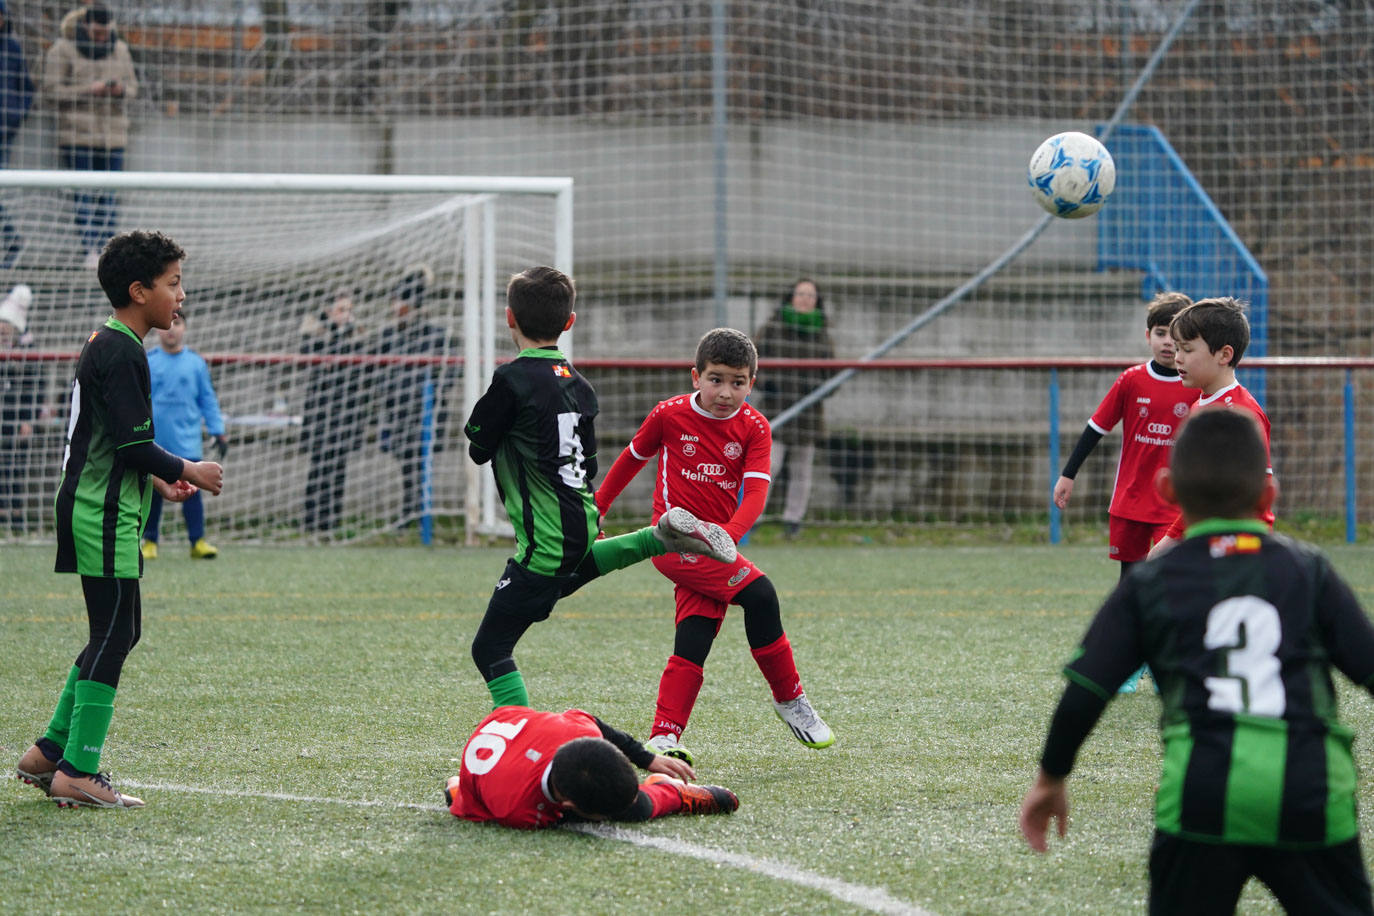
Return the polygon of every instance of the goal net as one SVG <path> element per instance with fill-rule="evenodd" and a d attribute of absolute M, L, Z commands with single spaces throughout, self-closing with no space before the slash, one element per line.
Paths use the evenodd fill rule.
<path fill-rule="evenodd" d="M 1088 418 L 1124 367 L 1147 359 L 1143 307 L 1158 288 L 1248 299 L 1257 329 L 1242 366 L 1271 416 L 1283 519 L 1299 508 L 1321 518 L 1374 513 L 1374 285 L 1374 153 L 1371 3 L 1165 0 L 887 0 L 408 0 L 402 3 L 349 0 L 160 0 L 111 5 L 138 72 L 123 167 L 131 172 L 569 175 L 577 184 L 577 364 L 599 392 L 598 445 L 610 460 L 658 400 L 691 389 L 686 364 L 701 333 L 720 324 L 758 335 L 799 276 L 819 282 L 837 360 L 818 375 L 834 379 L 997 260 L 1042 216 L 1026 186 L 1026 162 L 1043 138 L 1069 129 L 1097 134 L 1139 88 L 1107 143 L 1117 160 L 1117 190 L 1091 219 L 1053 221 L 1026 250 L 933 320 L 863 367 L 825 399 L 805 521 L 863 536 L 915 527 L 978 528 L 1042 538 L 1050 512 L 1049 492 Z M 10 208 L 0 222 L 0 295 L 16 283 L 73 284 L 81 334 L 98 311 L 98 294 L 84 278 L 70 191 L 36 194 Z M 39 86 L 9 145 L 9 169 L 64 168 L 64 101 L 40 79 L 72 3 L 14 0 L 5 18 Z M 1120 423 L 1085 462 L 1063 520 L 1101 544 L 1121 442 Z M 281 289 L 262 336 L 223 345 L 192 315 L 192 347 L 297 358 L 306 293 Z M 397 273 L 415 259 L 409 249 L 337 270 L 360 281 L 359 320 L 380 331 Z M 131 212 L 133 191 L 123 194 L 117 224 L 217 223 L 231 196 L 188 194 L 149 217 Z M 268 224 L 193 248 L 187 276 L 202 307 L 210 252 L 272 241 Z M 281 386 L 294 416 L 308 364 L 214 364 L 214 374 L 252 373 Z M 648 470 L 612 508 L 611 526 L 639 525 L 650 513 Z M 774 480 L 760 536 L 778 534 L 794 465 Z M 385 462 L 375 413 L 353 461 Z M 34 326 L 42 347 L 72 350 L 72 337 L 50 337 L 41 297 Z M 802 371 L 763 351 L 760 384 Z M 457 475 L 439 473 L 435 500 L 459 499 Z M 228 458 L 232 485 L 248 443 L 243 429 Z M 438 288 L 461 292 L 463 283 L 435 265 Z M 1325 365 L 1275 366 L 1290 359 L 1338 360 Z"/>
<path fill-rule="evenodd" d="M 92 269 L 71 265 L 73 207 L 113 196 L 121 227 L 157 228 L 184 247 L 185 333 L 179 348 L 155 329 L 144 340 L 148 349 L 177 353 L 162 361 L 167 412 L 155 391 L 154 421 L 160 437 L 170 431 L 172 408 L 204 416 L 198 444 L 208 459 L 219 454 L 212 433 L 224 432 L 225 492 L 203 500 L 208 541 L 351 540 L 393 535 L 427 542 L 438 533 L 452 538 L 500 529 L 503 519 L 488 477 L 468 461 L 461 425 L 488 380 L 496 357 L 506 355 L 503 290 L 508 275 L 538 263 L 571 270 L 571 183 L 568 179 L 9 171 L 0 174 L 8 212 L 24 229 L 26 263 L 40 266 L 13 272 L 31 291 L 27 314 L 30 345 L 5 353 L 7 378 L 22 378 L 39 406 L 18 458 L 9 508 L 10 536 L 48 538 L 66 428 L 64 398 L 81 345 L 112 311 Z M 169 505 L 160 513 L 159 543 L 186 545 L 182 507 Z M 186 349 L 205 359 L 215 396 L 212 403 L 196 388 Z"/>

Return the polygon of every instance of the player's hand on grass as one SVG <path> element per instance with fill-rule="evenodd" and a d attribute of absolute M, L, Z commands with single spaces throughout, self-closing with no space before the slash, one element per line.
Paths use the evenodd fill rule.
<path fill-rule="evenodd" d="M 223 479 L 223 469 L 218 463 L 207 461 L 186 461 L 182 476 L 182 482 L 188 482 L 216 496 L 221 492 Z"/>
<path fill-rule="evenodd" d="M 1068 802 L 1064 779 L 1050 776 L 1041 770 L 1032 786 L 1023 800 L 1019 821 L 1021 831 L 1027 842 L 1035 851 L 1043 853 L 1048 849 L 1047 837 L 1050 820 L 1057 820 L 1057 833 L 1062 839 L 1067 833 Z"/>
<path fill-rule="evenodd" d="M 662 755 L 656 755 L 646 769 L 650 772 L 664 774 L 685 781 L 691 781 L 695 779 L 695 774 L 693 768 L 683 760 Z"/>

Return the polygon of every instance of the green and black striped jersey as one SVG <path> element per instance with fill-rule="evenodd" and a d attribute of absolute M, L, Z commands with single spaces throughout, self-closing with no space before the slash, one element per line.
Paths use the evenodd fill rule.
<path fill-rule="evenodd" d="M 136 578 L 141 574 L 140 538 L 154 492 L 147 475 L 121 459 L 121 449 L 154 439 L 149 368 L 142 341 L 127 327 L 113 316 L 87 339 L 76 365 L 61 480 L 55 502 L 58 542 L 56 571 L 101 577 Z"/>
<path fill-rule="evenodd" d="M 598 531 L 598 513 L 590 481 L 596 474 L 594 419 L 598 411 L 595 391 L 556 348 L 524 349 L 516 359 L 496 369 L 490 386 L 476 404 L 465 428 L 472 458 L 480 464 L 490 460 L 501 497 L 516 534 L 516 562 L 532 572 L 547 576 L 569 575 L 586 556 Z"/>
<path fill-rule="evenodd" d="M 1374 629 L 1352 592 L 1316 548 L 1270 532 L 1260 520 L 1213 520 L 1187 529 L 1186 539 L 1160 558 L 1135 566 L 1099 611 L 1065 674 L 1106 701 L 1142 662 L 1148 663 L 1161 691 L 1163 763 L 1156 803 L 1156 827 L 1163 833 L 1194 840 L 1286 848 L 1318 848 L 1345 842 L 1358 835 L 1351 731 L 1339 723 L 1331 667 L 1367 689 L 1374 689 Z"/>

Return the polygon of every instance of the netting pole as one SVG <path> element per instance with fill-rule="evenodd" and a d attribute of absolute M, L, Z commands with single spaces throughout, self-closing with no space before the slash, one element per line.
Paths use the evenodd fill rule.
<path fill-rule="evenodd" d="M 1053 492 L 1057 481 L 1060 462 L 1060 390 L 1058 370 L 1052 367 L 1049 374 L 1049 402 L 1048 406 L 1049 422 L 1049 516 L 1049 539 L 1052 544 L 1060 544 L 1062 537 L 1060 511 L 1053 500 Z"/>
<path fill-rule="evenodd" d="M 480 241 L 478 232 L 484 210 L 480 207 L 469 207 L 466 211 L 462 256 L 464 292 L 463 340 L 464 358 L 463 374 L 464 414 L 460 421 L 465 423 L 482 392 L 481 358 L 482 340 L 482 324 L 480 286 Z M 464 543 L 469 547 L 479 543 L 478 535 L 481 522 L 483 469 L 473 461 L 463 461 L 464 473 Z"/>
<path fill-rule="evenodd" d="M 1351 369 L 1346 369 L 1343 390 L 1343 404 L 1345 483 L 1346 537 L 1347 542 L 1354 543 L 1357 535 L 1356 521 L 1357 507 L 1355 436 L 1355 396 Z"/>
<path fill-rule="evenodd" d="M 482 347 L 480 383 L 484 392 L 490 384 L 495 366 L 495 342 L 498 326 L 497 318 L 496 273 L 496 226 L 494 201 L 489 200 L 482 205 L 481 270 L 481 285 Z M 496 487 L 493 475 L 485 473 L 482 477 L 482 518 L 485 531 L 493 531 L 496 523 Z"/>
<path fill-rule="evenodd" d="M 435 387 L 433 378 L 425 382 L 422 399 L 421 433 L 420 448 L 421 470 L 420 490 L 421 498 L 419 526 L 421 542 L 427 546 L 432 544 L 433 538 L 433 447 L 435 416 Z"/>

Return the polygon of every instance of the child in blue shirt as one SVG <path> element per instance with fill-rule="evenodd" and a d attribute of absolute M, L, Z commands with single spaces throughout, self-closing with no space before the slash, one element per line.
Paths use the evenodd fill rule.
<path fill-rule="evenodd" d="M 154 440 L 158 446 L 181 458 L 198 461 L 202 459 L 202 425 L 215 440 L 218 457 L 221 462 L 228 448 L 224 425 L 206 361 L 195 351 L 184 345 L 186 326 L 185 317 L 178 315 L 167 330 L 158 330 L 160 348 L 148 352 L 154 422 Z M 200 494 L 196 493 L 182 503 L 191 558 L 214 559 L 219 550 L 204 539 L 204 509 Z M 149 560 L 157 558 L 158 531 L 163 501 L 159 494 L 154 493 L 142 545 L 143 558 Z"/>

